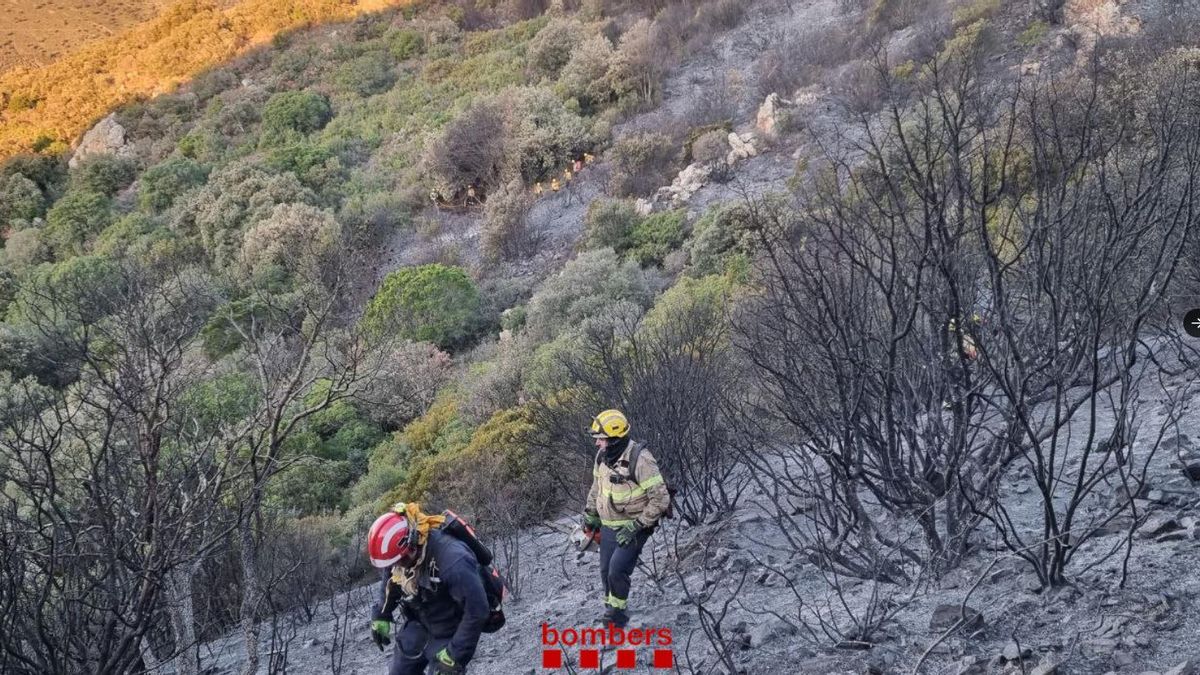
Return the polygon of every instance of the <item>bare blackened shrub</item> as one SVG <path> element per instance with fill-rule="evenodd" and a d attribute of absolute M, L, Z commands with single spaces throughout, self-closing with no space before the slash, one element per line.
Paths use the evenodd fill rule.
<path fill-rule="evenodd" d="M 490 196 L 485 206 L 481 240 L 483 256 L 490 260 L 509 260 L 528 255 L 536 248 L 539 238 L 531 228 L 528 219 L 528 214 L 531 203 L 530 197 L 519 181 L 514 181 Z"/>
<path fill-rule="evenodd" d="M 698 98 L 686 115 L 687 122 L 692 128 L 718 124 L 730 124 L 743 111 L 747 91 L 740 75 L 725 70 L 713 74 L 711 81 L 704 83 L 704 96 Z"/>
<path fill-rule="evenodd" d="M 766 48 L 754 67 L 758 95 L 763 98 L 773 92 L 788 99 L 800 88 L 819 81 L 832 69 L 846 62 L 856 52 L 856 42 L 849 30 L 840 26 L 824 26 L 800 32 L 786 32 L 776 29 L 766 44 Z"/>
<path fill-rule="evenodd" d="M 550 5 L 549 0 L 507 0 L 505 8 L 508 19 L 513 22 L 522 21 L 537 17 L 544 13 Z"/>
<path fill-rule="evenodd" d="M 959 561 L 983 520 L 1047 585 L 1060 584 L 1079 545 L 1120 514 L 1088 510 L 1104 482 L 1120 482 L 1136 494 L 1171 411 L 1153 423 L 1136 410 L 1137 391 L 1151 382 L 1145 362 L 1166 350 L 1159 323 L 1196 215 L 1192 188 L 1200 179 L 1200 133 L 1195 116 L 1177 116 L 1196 71 L 1170 67 L 1130 100 L 1141 115 L 1131 119 L 1093 82 L 1037 83 L 1020 92 L 981 88 L 969 58 L 934 61 L 923 74 L 912 109 L 890 100 L 882 128 L 864 113 L 858 163 L 828 156 L 830 169 L 802 194 L 804 207 L 755 206 L 764 294 L 747 309 L 742 342 L 757 366 L 784 446 L 775 457 L 753 460 L 784 513 L 801 516 L 786 535 L 817 564 L 845 573 L 910 581 L 922 569 L 938 575 Z M 1031 481 L 1043 500 L 1042 518 L 1030 525 L 1012 516 L 997 486 L 1017 460 L 1033 467 Z M 922 538 L 898 538 L 906 523 L 918 526 Z"/>
<path fill-rule="evenodd" d="M 436 188 L 443 198 L 452 198 L 472 185 L 480 192 L 500 184 L 510 163 L 507 153 L 506 112 L 495 99 L 485 99 L 471 105 L 448 125 L 443 135 L 433 141 L 427 148 L 424 161 L 436 180 Z"/>
<path fill-rule="evenodd" d="M 746 4 L 737 0 L 711 0 L 696 8 L 695 19 L 696 23 L 700 25 L 702 31 L 711 32 L 732 29 L 742 22 L 746 14 Z"/>
<path fill-rule="evenodd" d="M 659 187 L 669 184 L 677 167 L 679 156 L 679 146 L 673 139 L 661 133 L 651 132 L 624 136 L 617 140 L 609 154 L 609 160 L 612 166 L 609 188 L 614 195 L 621 196 L 649 194 Z"/>

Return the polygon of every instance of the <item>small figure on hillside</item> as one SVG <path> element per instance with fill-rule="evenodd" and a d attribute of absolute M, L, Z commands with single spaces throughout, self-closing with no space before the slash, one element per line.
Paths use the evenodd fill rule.
<path fill-rule="evenodd" d="M 565 182 L 569 182 L 572 179 L 573 175 L 569 168 L 565 169 L 563 174 Z"/>
<path fill-rule="evenodd" d="M 585 164 L 589 165 L 593 163 L 595 158 L 592 154 L 588 153 L 584 153 L 584 160 Z"/>
<path fill-rule="evenodd" d="M 560 189 L 560 184 L 557 178 L 553 178 L 551 182 L 551 190 L 554 192 L 558 192 Z"/>
<path fill-rule="evenodd" d="M 623 628 L 628 623 L 627 605 L 633 572 L 642 548 L 663 517 L 669 517 L 671 497 L 654 457 L 646 447 L 629 439 L 630 426 L 625 416 L 618 410 L 610 409 L 599 413 L 594 419 L 589 432 L 594 440 L 597 452 L 593 466 L 593 480 L 584 509 L 583 526 L 585 534 L 600 530 L 600 568 L 605 596 L 604 622 Z"/>
<path fill-rule="evenodd" d="M 576 159 L 573 164 L 573 169 L 575 173 L 579 172 L 583 169 L 584 163 L 582 159 Z"/>
<path fill-rule="evenodd" d="M 542 183 L 539 181 L 534 184 L 534 194 L 537 196 L 542 196 L 544 189 Z"/>
<path fill-rule="evenodd" d="M 504 585 L 491 563 L 493 554 L 475 537 L 474 530 L 449 510 L 440 516 L 421 513 L 418 503 L 401 503 L 377 519 L 370 528 L 367 543 L 371 564 L 383 571 L 380 596 L 371 624 L 372 637 L 381 651 L 390 641 L 393 613 L 400 607 L 405 621 L 397 637 L 389 675 L 448 675 L 464 673 L 475 652 L 482 633 L 497 631 L 505 622 L 500 606 L 504 596 Z"/>

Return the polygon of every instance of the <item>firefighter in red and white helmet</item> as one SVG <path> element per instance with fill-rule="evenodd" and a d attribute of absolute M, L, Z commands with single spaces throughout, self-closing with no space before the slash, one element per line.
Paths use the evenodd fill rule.
<path fill-rule="evenodd" d="M 390 675 L 421 675 L 427 671 L 441 675 L 463 673 L 473 656 L 491 613 L 476 554 L 463 541 L 440 529 L 445 517 L 421 514 L 414 503 L 405 510 L 388 512 L 378 518 L 370 527 L 367 544 L 371 564 L 384 571 L 380 597 L 371 622 L 372 636 L 381 650 L 390 640 L 392 618 L 396 608 L 401 608 L 406 621 L 397 635 Z"/>

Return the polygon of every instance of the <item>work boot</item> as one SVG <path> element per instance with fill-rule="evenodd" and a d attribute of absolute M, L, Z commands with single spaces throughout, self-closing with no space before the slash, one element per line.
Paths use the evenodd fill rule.
<path fill-rule="evenodd" d="M 609 606 L 606 610 L 604 616 L 604 626 L 612 624 L 619 628 L 625 628 L 629 620 L 628 614 L 623 610 Z"/>

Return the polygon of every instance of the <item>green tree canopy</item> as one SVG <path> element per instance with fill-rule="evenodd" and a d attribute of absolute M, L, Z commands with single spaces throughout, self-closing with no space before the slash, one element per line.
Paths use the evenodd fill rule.
<path fill-rule="evenodd" d="M 395 334 L 407 339 L 432 342 L 444 348 L 460 345 L 470 334 L 480 302 L 479 291 L 463 269 L 434 263 L 420 266 L 403 268 L 388 275 L 377 294 L 368 305 L 363 321 L 367 330 L 378 335 Z"/>

